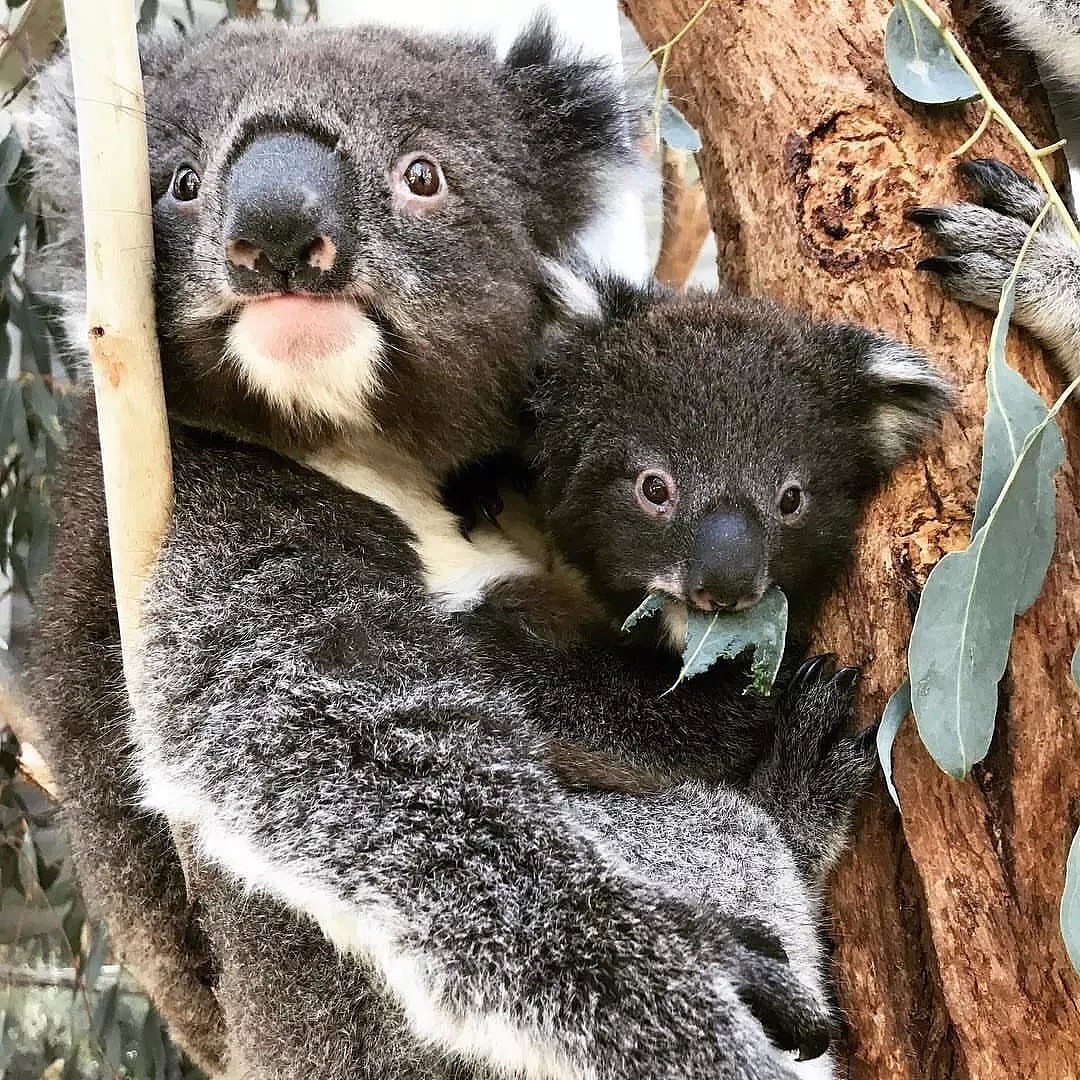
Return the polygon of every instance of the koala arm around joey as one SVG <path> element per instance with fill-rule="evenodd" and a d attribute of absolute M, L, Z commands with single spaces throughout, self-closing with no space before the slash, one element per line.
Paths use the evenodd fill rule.
<path fill-rule="evenodd" d="M 635 877 L 580 821 L 539 756 L 534 735 L 513 692 L 498 687 L 449 620 L 429 607 L 405 530 L 391 513 L 313 473 L 207 435 L 178 441 L 175 521 L 147 593 L 135 724 L 146 800 L 156 809 L 195 826 L 200 847 L 234 874 L 313 916 L 338 947 L 376 965 L 416 1034 L 461 1055 L 536 1077 L 783 1077 L 790 1073 L 755 1017 L 765 1016 L 775 1039 L 812 1056 L 828 1042 L 828 1019 L 783 963 L 744 941 L 740 924 Z"/>

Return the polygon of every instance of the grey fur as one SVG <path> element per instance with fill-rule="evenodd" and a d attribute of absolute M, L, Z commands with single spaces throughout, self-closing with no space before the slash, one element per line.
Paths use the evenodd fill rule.
<path fill-rule="evenodd" d="M 1045 204 L 1045 193 L 1034 183 L 999 161 L 983 159 L 963 163 L 960 170 L 973 186 L 977 201 L 938 208 L 922 208 L 909 212 L 909 217 L 937 239 L 946 254 L 924 260 L 918 267 L 936 273 L 946 290 L 958 298 L 996 312 L 1003 287 L 1012 271 L 1025 237 Z M 1080 375 L 1080 250 L 1055 212 L 1051 211 L 1033 238 L 1021 268 L 1016 287 L 1014 319 L 1047 347 L 1070 378 Z"/>
<path fill-rule="evenodd" d="M 485 47 L 373 31 L 226 29 L 195 45 L 147 46 L 160 338 L 175 434 L 176 514 L 145 599 L 139 710 L 129 718 L 123 703 L 92 409 L 81 412 L 61 505 L 61 546 L 45 592 L 35 684 L 53 760 L 67 790 L 77 857 L 123 946 L 142 933 L 154 943 L 139 969 L 170 1014 L 185 1007 L 167 980 L 186 979 L 199 1000 L 179 1032 L 212 1065 L 253 1077 L 482 1077 L 488 1075 L 773 1079 L 792 1075 L 790 1061 L 765 1035 L 812 1055 L 827 1043 L 830 1019 L 821 984 L 813 883 L 833 855 L 873 759 L 864 741 L 837 739 L 850 714 L 849 682 L 810 671 L 772 702 L 742 697 L 729 678 L 702 679 L 672 700 L 657 700 L 672 674 L 666 658 L 570 644 L 559 650 L 493 620 L 447 614 L 429 596 L 415 536 L 390 509 L 278 454 L 302 455 L 367 433 L 277 411 L 220 361 L 231 313 L 206 310 L 220 283 L 221 175 L 252 129 L 304 130 L 334 144 L 356 172 L 359 264 L 388 345 L 387 370 L 370 402 L 386 446 L 437 475 L 506 442 L 540 343 L 558 306 L 550 274 L 602 198 L 596 175 L 617 174 L 628 155 L 617 94 L 595 67 L 558 59 L 543 33 L 529 34 L 500 66 Z M 73 130 L 61 67 L 47 77 L 35 135 L 41 185 L 61 216 L 62 238 L 40 273 L 77 313 L 81 278 Z M 660 768 L 672 779 L 657 802 L 564 790 L 548 764 L 553 734 Z M 383 173 L 421 123 L 437 145 L 459 200 L 455 212 L 407 227 L 386 207 Z M 196 834 L 197 927 L 207 934 L 205 970 L 195 967 L 182 933 L 191 917 L 178 860 L 165 843 L 164 814 Z M 168 200 L 169 176 L 187 158 L 203 168 L 203 209 L 195 225 Z M 913 418 L 893 442 L 862 447 L 877 479 L 913 439 L 923 408 L 901 398 L 894 406 Z M 690 839 L 677 861 L 662 859 L 675 820 Z M 687 888 L 695 865 L 717 874 L 706 892 Z M 747 866 L 737 889 L 723 877 L 740 850 Z M 361 958 L 338 957 L 320 932 Z"/>
<path fill-rule="evenodd" d="M 132 724 L 122 702 L 92 413 L 76 425 L 56 567 L 45 589 L 35 685 L 53 759 L 65 785 L 79 860 L 124 949 L 142 932 L 157 946 L 138 966 L 186 1041 L 210 1067 L 224 1067 L 219 1018 L 206 993 L 213 988 L 225 1014 L 229 1067 L 252 1076 L 483 1075 L 483 1066 L 460 1064 L 462 1039 L 404 1035 L 401 986 L 390 996 L 362 968 L 330 958 L 308 919 L 243 891 L 255 886 L 306 910 L 288 890 L 306 883 L 339 895 L 361 918 L 392 908 L 386 943 L 439 966 L 446 983 L 427 988 L 452 1015 L 490 1013 L 541 1029 L 535 1075 L 556 1075 L 564 1059 L 598 1075 L 781 1077 L 789 1071 L 740 993 L 798 1047 L 820 1048 L 829 1024 L 818 994 L 791 974 L 785 961 L 744 942 L 742 924 L 632 873 L 575 814 L 544 765 L 528 720 L 541 688 L 566 676 L 566 657 L 491 685 L 491 663 L 426 599 L 408 532 L 388 511 L 276 456 L 181 428 L 185 418 L 302 452 L 342 432 L 275 414 L 219 362 L 227 314 L 187 321 L 215 287 L 215 179 L 247 124 L 326 129 L 361 163 L 388 161 L 378 141 L 408 128 L 410 108 L 471 140 L 457 178 L 464 217 L 443 243 L 397 237 L 368 209 L 379 312 L 397 334 L 390 374 L 416 393 L 381 416 L 387 438 L 441 470 L 505 440 L 528 360 L 551 309 L 543 272 L 602 197 L 594 172 L 616 172 L 626 156 L 615 97 L 595 68 L 553 61 L 541 35 L 527 40 L 501 69 L 479 45 L 450 46 L 384 32 L 296 31 L 230 28 L 194 45 L 149 43 L 146 50 L 161 335 L 170 406 L 176 426 L 176 517 L 146 607 L 144 707 Z M 46 76 L 34 131 L 39 183 L 60 216 L 60 240 L 40 272 L 77 324 L 82 294 L 72 106 L 62 65 Z M 206 971 L 185 971 L 186 895 L 178 861 L 168 853 L 162 809 L 212 835 L 208 814 L 278 868 L 264 881 L 230 849 L 215 852 L 231 873 L 199 874 L 197 924 L 207 931 L 211 961 Z M 193 245 L 165 190 L 174 165 L 188 158 L 202 166 L 206 208 Z M 193 980 L 186 1027 L 171 979 Z M 692 733 L 702 740 L 714 707 L 701 699 Z M 328 1001 L 346 1038 L 327 1040 L 324 1028 Z M 593 698 L 622 715 L 617 683 Z M 268 971 L 295 973 L 279 1000 Z M 654 729 L 670 715 L 641 696 Z M 276 929 L 268 941 L 251 921 L 258 913 Z M 419 290 L 402 273 L 421 269 Z M 424 382 L 409 372 L 423 358 Z"/>
<path fill-rule="evenodd" d="M 1080 2 L 1076 0 L 987 0 L 989 7 L 1000 15 L 1015 38 L 1038 57 L 1044 77 L 1055 78 L 1067 89 L 1075 91 L 1080 87 Z"/>
<path fill-rule="evenodd" d="M 919 267 L 938 274 L 944 287 L 954 296 L 989 310 L 997 310 L 1001 292 L 1014 264 L 1024 237 L 1046 201 L 1043 189 L 1001 162 L 983 159 L 965 163 L 960 170 L 973 186 L 977 202 L 916 210 L 910 216 L 940 242 L 946 255 L 926 260 Z M 1018 278 L 1014 319 L 1049 348 L 1070 378 L 1080 375 L 1080 250 L 1055 213 L 1051 212 L 1034 238 Z M 990 0 L 989 6 L 1000 15 L 1011 34 L 1037 57 L 1043 77 L 1058 82 L 1069 99 L 1080 97 L 1080 0 Z"/>

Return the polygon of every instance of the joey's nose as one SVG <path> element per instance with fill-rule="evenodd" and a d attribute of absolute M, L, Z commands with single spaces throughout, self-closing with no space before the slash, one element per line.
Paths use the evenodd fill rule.
<path fill-rule="evenodd" d="M 312 292 L 338 291 L 346 284 L 350 252 L 345 222 L 348 191 L 345 163 L 335 151 L 304 134 L 265 134 L 254 139 L 234 162 L 227 176 L 224 252 L 231 286 L 240 293 L 253 295 L 288 290 Z"/>
<path fill-rule="evenodd" d="M 760 526 L 746 514 L 733 510 L 722 510 L 708 516 L 698 525 L 688 576 L 688 598 L 693 605 L 704 610 L 725 609 L 738 610 L 751 606 L 760 597 L 764 552 L 764 538 Z"/>

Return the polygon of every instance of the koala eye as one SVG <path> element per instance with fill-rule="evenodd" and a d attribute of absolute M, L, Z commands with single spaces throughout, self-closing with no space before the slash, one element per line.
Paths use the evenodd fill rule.
<path fill-rule="evenodd" d="M 651 516 L 662 517 L 669 515 L 674 508 L 677 500 L 677 489 L 674 479 L 667 473 L 661 470 L 651 469 L 639 473 L 635 485 L 635 490 L 638 501 L 642 509 Z"/>
<path fill-rule="evenodd" d="M 191 165 L 181 165 L 174 172 L 170 187 L 171 194 L 177 200 L 183 202 L 189 202 L 198 198 L 201 185 L 201 179 L 197 171 Z"/>
<path fill-rule="evenodd" d="M 422 154 L 414 154 L 401 158 L 391 175 L 394 194 L 400 208 L 411 214 L 422 215 L 441 205 L 446 196 L 446 182 L 440 167 L 434 159 Z"/>
<path fill-rule="evenodd" d="M 807 505 L 808 500 L 801 486 L 796 483 L 791 483 L 783 487 L 777 499 L 777 508 L 782 519 L 787 523 L 792 523 L 802 516 Z"/>
<path fill-rule="evenodd" d="M 425 157 L 419 157 L 412 160 L 405 170 L 403 175 L 406 185 L 413 194 L 419 197 L 430 198 L 438 194 L 441 188 L 441 175 L 437 164 Z"/>

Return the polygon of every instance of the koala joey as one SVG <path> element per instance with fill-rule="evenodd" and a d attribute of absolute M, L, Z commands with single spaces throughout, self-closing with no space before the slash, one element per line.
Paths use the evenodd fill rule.
<path fill-rule="evenodd" d="M 570 564 L 589 594 L 585 632 L 594 632 L 596 607 L 616 628 L 649 592 L 662 591 L 678 611 L 706 610 L 746 608 L 774 584 L 788 595 L 794 636 L 805 636 L 822 599 L 850 558 L 858 516 L 871 493 L 938 425 L 952 392 L 921 355 L 884 336 L 856 326 L 812 321 L 764 300 L 703 292 L 676 295 L 608 280 L 597 283 L 601 314 L 564 331 L 547 354 L 530 401 L 529 463 L 536 472 L 535 496 L 555 558 Z M 687 738 L 680 724 L 630 740 L 631 725 L 568 729 L 565 709 L 540 723 L 550 733 L 583 741 L 557 744 L 559 774 L 570 781 L 581 770 L 583 786 L 660 791 L 675 777 L 730 781 L 715 756 L 730 764 L 738 755 L 720 730 L 711 732 L 712 747 Z M 471 616 L 475 632 L 516 619 L 528 633 L 571 652 L 563 626 L 551 633 L 545 600 L 517 578 L 497 584 Z M 776 819 L 795 850 L 835 851 L 845 829 L 779 812 Z M 736 738 L 747 738 L 730 701 L 741 696 L 746 674 L 735 665 L 718 665 L 705 679 L 710 696 L 725 703 Z M 595 774 L 601 764 L 584 753 L 587 746 L 609 749 L 618 765 L 642 766 L 641 774 L 618 769 L 607 783 Z M 657 644 L 645 622 L 636 631 L 628 651 Z M 669 699 L 675 721 L 689 687 L 702 685 L 694 679 Z M 774 737 L 794 739 L 786 717 L 775 719 Z M 823 858 L 803 860 L 808 869 L 819 868 Z M 853 682 L 853 669 L 845 669 L 839 683 Z M 673 679 L 675 664 L 663 666 Z"/>
<path fill-rule="evenodd" d="M 995 311 L 1025 237 L 1047 201 L 1042 188 L 1000 161 L 984 159 L 962 163 L 960 172 L 973 188 L 974 201 L 934 208 L 917 208 L 908 216 L 941 244 L 944 254 L 922 260 L 918 268 L 935 273 L 947 291 L 958 298 Z M 1054 211 L 1044 219 L 1027 253 L 1017 281 L 1014 320 L 1030 332 L 1051 352 L 1070 379 L 1080 376 L 1080 249 Z M 1080 0 L 994 0 L 992 5 L 1002 16 L 1019 41 L 1036 54 L 1045 78 L 1058 80 L 1069 93 L 1080 94 Z"/>
<path fill-rule="evenodd" d="M 708 748 L 718 774 L 733 768 L 715 746 L 740 724 L 767 726 L 778 705 L 709 697 L 706 683 L 674 708 L 656 700 L 667 673 L 599 648 L 566 653 L 469 631 L 464 614 L 493 582 L 532 572 L 508 544 L 466 541 L 437 495 L 446 472 L 508 442 L 545 331 L 575 285 L 567 251 L 632 160 L 618 89 L 597 66 L 560 54 L 543 26 L 526 32 L 501 60 L 485 44 L 367 29 L 226 26 L 194 41 L 149 39 L 144 46 L 157 276 L 158 327 L 174 440 L 175 514 L 143 603 L 136 709 L 124 701 L 92 405 L 79 413 L 58 504 L 59 544 L 43 591 L 32 682 L 47 747 L 65 791 L 74 852 L 88 890 L 179 1034 L 211 1068 L 253 1077 L 733 1077 L 762 1080 L 792 1075 L 786 1047 L 813 1057 L 827 1045 L 830 1019 L 819 987 L 793 967 L 767 926 L 688 890 L 683 867 L 650 866 L 643 822 L 656 808 L 611 795 L 601 816 L 563 788 L 549 766 L 544 716 L 626 746 L 680 730 L 683 753 Z M 57 238 L 37 277 L 62 303 L 73 345 L 84 341 L 79 189 L 70 80 L 62 62 L 43 73 L 32 129 L 37 181 L 56 218 Z M 845 688 L 812 668 L 782 700 L 822 737 L 819 758 L 828 764 Z M 730 828 L 717 789 L 695 774 L 682 805 L 685 828 L 720 831 L 736 852 L 751 805 Z M 167 838 L 166 816 L 193 838 L 194 898 Z M 769 764 L 743 769 L 766 792 Z"/>
<path fill-rule="evenodd" d="M 531 448 L 539 477 L 539 500 L 555 547 L 584 577 L 607 609 L 620 621 L 652 590 L 664 593 L 683 609 L 739 610 L 752 606 L 772 584 L 787 594 L 793 636 L 803 640 L 822 601 L 851 557 L 856 524 L 867 499 L 937 426 L 951 396 L 947 385 L 917 352 L 861 327 L 812 321 L 763 300 L 697 291 L 678 296 L 608 282 L 601 287 L 605 318 L 582 322 L 550 351 L 531 401 L 536 429 Z"/>

